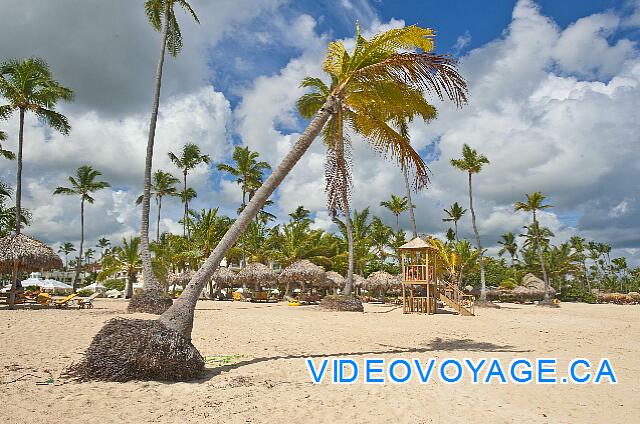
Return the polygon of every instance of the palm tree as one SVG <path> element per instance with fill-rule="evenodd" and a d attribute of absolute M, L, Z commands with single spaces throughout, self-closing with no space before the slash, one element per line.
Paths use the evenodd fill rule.
<path fill-rule="evenodd" d="M 546 303 L 550 303 L 549 289 L 549 281 L 546 270 L 544 260 L 543 250 L 540 243 L 540 232 L 536 214 L 538 210 L 546 209 L 553 206 L 543 204 L 546 197 L 539 192 L 535 192 L 532 194 L 525 194 L 527 199 L 526 202 L 516 202 L 514 206 L 514 211 L 523 211 L 532 213 L 532 225 L 535 245 L 533 246 L 538 253 L 545 285 L 544 302 Z"/>
<path fill-rule="evenodd" d="M 187 182 L 187 177 L 189 172 L 201 164 L 210 164 L 210 156 L 201 154 L 200 148 L 196 144 L 188 143 L 183 146 L 182 153 L 178 156 L 172 152 L 169 152 L 168 155 L 171 160 L 178 168 L 182 170 L 183 176 L 183 191 L 186 193 L 188 189 Z M 189 236 L 187 223 L 189 214 L 188 203 L 189 199 L 186 195 L 183 199 L 184 203 L 183 228 L 183 236 Z"/>
<path fill-rule="evenodd" d="M 424 90 L 434 90 L 441 98 L 444 91 L 458 106 L 466 102 L 466 84 L 455 69 L 455 63 L 448 59 L 428 53 L 433 49 L 433 31 L 415 26 L 384 32 L 367 41 L 360 33 L 360 27 L 356 25 L 356 43 L 353 53 L 349 54 L 342 42 L 337 41 L 330 43 L 323 70 L 331 77 L 331 85 L 327 86 L 320 78 L 305 78 L 301 84 L 314 90 L 298 99 L 298 110 L 303 117 L 309 118 L 326 106 L 327 101 L 338 101 L 334 106 L 335 110 L 323 131 L 323 137 L 327 150 L 325 176 L 328 208 L 331 216 L 335 217 L 340 212 L 344 217 L 348 235 L 352 234 L 349 202 L 351 187 L 350 163 L 351 156 L 350 141 L 345 126 L 361 136 L 383 155 L 390 155 L 405 172 L 412 168 L 416 177 L 415 188 L 420 190 L 428 181 L 427 168 L 419 154 L 411 147 L 407 134 L 407 122 L 417 115 L 427 121 L 434 116 L 434 110 L 424 97 Z M 353 282 L 353 247 L 349 253 L 349 264 L 344 293 L 350 295 Z M 402 50 L 422 49 L 423 53 L 407 53 Z"/>
<path fill-rule="evenodd" d="M 61 245 L 58 250 L 58 253 L 63 253 L 65 257 L 65 269 L 68 269 L 68 254 L 73 252 L 77 250 L 75 249 L 74 245 L 70 242 L 66 242 L 62 244 Z"/>
<path fill-rule="evenodd" d="M 145 11 L 149 22 L 155 30 L 162 33 L 160 56 L 157 66 L 156 73 L 155 86 L 146 151 L 144 177 L 140 242 L 142 257 L 144 284 L 145 289 L 150 291 L 152 297 L 161 292 L 161 286 L 154 276 L 149 248 L 149 226 L 151 183 L 151 177 L 153 166 L 153 153 L 161 90 L 162 78 L 165 53 L 168 48 L 171 57 L 176 57 L 182 48 L 183 42 L 181 31 L 173 9 L 176 4 L 180 6 L 193 17 L 195 21 L 199 23 L 197 15 L 186 0 L 146 0 L 145 5 Z"/>
<path fill-rule="evenodd" d="M 410 206 L 409 201 L 407 197 L 402 197 L 392 194 L 390 200 L 386 201 L 380 202 L 380 206 L 387 208 L 396 218 L 396 230 L 400 231 L 399 217 L 401 213 L 409 210 Z"/>
<path fill-rule="evenodd" d="M 591 290 L 591 286 L 589 278 L 588 271 L 586 264 L 587 257 L 585 253 L 586 246 L 585 245 L 586 240 L 582 237 L 576 235 L 570 238 L 569 242 L 574 251 L 574 256 L 581 264 L 584 277 L 587 286 L 589 291 Z"/>
<path fill-rule="evenodd" d="M 127 276 L 127 283 L 125 289 L 125 298 L 131 298 L 133 294 L 133 286 L 136 282 L 141 263 L 140 246 L 140 237 L 133 237 L 128 240 L 123 237 L 122 246 L 115 246 L 112 250 L 105 258 L 103 262 L 103 268 L 98 278 L 102 280 L 119 272 L 125 272 Z"/>
<path fill-rule="evenodd" d="M 156 242 L 158 242 L 160 238 L 160 226 L 162 202 L 163 197 L 168 196 L 178 196 L 176 185 L 180 180 L 171 174 L 171 173 L 160 170 L 156 170 L 153 175 L 153 181 L 152 181 L 150 194 L 155 197 L 158 208 L 157 215 L 156 238 Z M 137 204 L 141 204 L 143 200 L 143 194 L 136 201 Z"/>
<path fill-rule="evenodd" d="M 515 259 L 517 255 L 518 246 L 516 240 L 515 234 L 511 232 L 508 232 L 501 235 L 501 239 L 497 243 L 503 246 L 498 252 L 499 256 L 501 256 L 506 253 L 509 253 L 511 257 L 511 268 L 513 269 L 515 266 Z"/>
<path fill-rule="evenodd" d="M 336 77 L 336 83 L 324 101 L 319 99 L 320 105 L 314 108 L 317 112 L 298 140 L 265 182 L 260 187 L 226 234 L 221 240 L 177 301 L 159 319 L 165 326 L 190 338 L 193 322 L 195 306 L 202 290 L 227 252 L 234 244 L 260 210 L 269 197 L 304 154 L 332 116 L 344 113 L 344 108 L 340 106 L 350 97 L 354 103 L 356 88 L 390 86 L 388 94 L 401 94 L 402 100 L 395 103 L 405 109 L 405 89 L 431 91 L 440 96 L 447 95 L 459 105 L 466 103 L 466 84 L 456 70 L 456 63 L 448 57 L 428 53 L 432 48 L 432 31 L 413 26 L 401 29 L 394 29 L 375 36 L 369 41 L 359 36 L 355 54 L 349 56 L 341 42 L 331 42 L 324 69 Z M 384 116 L 368 124 L 357 118 L 357 124 L 364 134 L 378 140 L 377 144 L 382 151 L 389 151 L 402 164 L 417 158 L 406 147 L 406 138 L 381 139 L 388 127 L 383 120 Z M 360 108 L 374 109 L 373 104 L 367 103 Z M 376 110 L 383 112 L 382 108 L 378 106 Z M 333 122 L 342 122 L 341 118 Z M 415 52 L 416 47 L 422 51 Z"/>
<path fill-rule="evenodd" d="M 105 254 L 105 250 L 109 247 L 111 243 L 109 239 L 103 237 L 99 239 L 97 244 L 96 247 L 101 249 L 101 259 L 103 259 Z"/>
<path fill-rule="evenodd" d="M 70 187 L 57 187 L 52 194 L 79 195 L 81 199 L 80 209 L 81 223 L 81 235 L 79 249 L 78 261 L 76 266 L 75 273 L 72 283 L 74 292 L 75 292 L 77 280 L 82 266 L 84 235 L 84 213 L 85 201 L 93 205 L 94 199 L 90 194 L 112 186 L 108 182 L 98 181 L 95 179 L 103 174 L 87 164 L 78 168 L 75 177 L 71 176 L 68 179 L 71 185 Z"/>
<path fill-rule="evenodd" d="M 195 189 L 190 187 L 185 190 L 182 190 L 177 193 L 177 197 L 180 199 L 183 204 L 189 204 L 193 199 L 197 198 L 197 193 Z M 190 221 L 189 215 L 185 218 L 178 221 L 183 224 L 183 228 L 185 226 L 189 227 Z M 186 240 L 186 236 L 185 237 Z"/>
<path fill-rule="evenodd" d="M 8 150 L 3 149 L 1 143 L 0 146 L 0 157 L 3 157 L 10 160 L 14 160 L 16 155 L 12 152 Z M 5 141 L 7 138 L 6 132 L 0 131 L 0 141 Z"/>
<path fill-rule="evenodd" d="M 16 222 L 21 222 L 22 172 L 23 159 L 24 125 L 26 111 L 32 111 L 39 118 L 49 126 L 65 135 L 70 132 L 70 124 L 65 116 L 56 112 L 55 107 L 58 100 L 69 101 L 73 99 L 73 92 L 54 80 L 48 65 L 44 60 L 34 57 L 22 60 L 9 60 L 0 65 L 0 95 L 10 102 L 0 107 L 0 119 L 6 119 L 15 111 L 19 111 L 19 128 L 17 166 L 16 203 Z M 16 234 L 20 234 L 20 226 L 16 226 Z"/>
<path fill-rule="evenodd" d="M 259 153 L 250 151 L 248 147 L 244 147 L 236 146 L 232 155 L 233 165 L 223 163 L 217 164 L 217 170 L 227 173 L 236 178 L 237 184 L 241 187 L 242 195 L 242 203 L 239 209 L 239 214 L 246 206 L 246 195 L 250 193 L 250 199 L 262 183 L 263 175 L 264 171 L 272 169 L 268 162 L 258 161 Z M 243 267 L 246 265 L 246 259 L 244 253 L 246 247 L 243 247 Z M 243 238 L 243 246 L 246 245 Z"/>
<path fill-rule="evenodd" d="M 447 211 L 445 208 L 444 211 L 447 215 L 447 217 L 442 219 L 442 221 L 447 222 L 453 222 L 454 224 L 455 239 L 458 240 L 458 229 L 457 224 L 459 220 L 463 217 L 467 210 L 461 207 L 458 202 L 454 202 Z"/>
<path fill-rule="evenodd" d="M 486 303 L 486 286 L 485 273 L 483 261 L 483 251 L 479 235 L 476 224 L 476 217 L 473 205 L 472 184 L 472 175 L 480 172 L 484 164 L 490 164 L 486 156 L 479 153 L 464 143 L 462 151 L 462 158 L 458 159 L 451 159 L 451 165 L 460 170 L 468 173 L 469 208 L 471 212 L 472 224 L 476 240 L 477 247 L 479 254 L 479 261 L 481 281 L 480 301 Z"/>

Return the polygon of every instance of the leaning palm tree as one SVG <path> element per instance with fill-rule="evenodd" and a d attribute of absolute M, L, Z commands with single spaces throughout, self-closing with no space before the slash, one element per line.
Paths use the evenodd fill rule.
<path fill-rule="evenodd" d="M 176 185 L 180 180 L 171 174 L 171 173 L 160 170 L 156 170 L 153 175 L 153 180 L 150 193 L 155 197 L 158 208 L 157 213 L 156 238 L 156 242 L 159 242 L 160 238 L 160 226 L 162 203 L 163 196 L 178 196 Z M 143 194 L 136 201 L 137 204 L 141 204 L 143 200 Z"/>
<path fill-rule="evenodd" d="M 413 150 L 407 150 L 406 138 L 386 137 L 389 131 L 383 106 L 387 103 L 386 98 L 400 109 L 406 108 L 406 92 L 430 91 L 441 97 L 449 96 L 459 107 L 466 102 L 466 83 L 456 70 L 456 62 L 447 56 L 431 54 L 433 31 L 412 26 L 406 28 L 389 30 L 368 40 L 358 35 L 356 50 L 349 55 L 341 42 L 330 43 L 325 67 L 336 80 L 330 94 L 320 104 L 313 118 L 291 149 L 258 190 L 216 246 L 173 305 L 159 317 L 159 321 L 113 319 L 95 336 L 86 356 L 70 370 L 73 375 L 104 380 L 149 379 L 177 380 L 192 379 L 202 374 L 205 361 L 190 341 L 196 304 L 203 289 L 218 267 L 225 255 L 252 221 L 268 199 L 304 154 L 332 117 L 343 114 L 346 106 L 357 105 L 359 110 L 368 111 L 372 116 L 371 122 L 362 121 L 357 113 L 353 124 L 374 141 L 379 150 L 389 153 L 401 163 L 420 167 L 419 155 Z M 357 100 L 357 91 L 377 87 L 381 89 L 388 86 L 387 95 L 376 98 L 383 103 L 377 104 Z"/>
<path fill-rule="evenodd" d="M 199 165 L 202 164 L 210 164 L 210 156 L 201 154 L 200 148 L 196 144 L 188 143 L 183 146 L 182 153 L 178 156 L 172 152 L 167 153 L 170 159 L 183 173 L 183 190 L 185 193 L 188 191 L 187 180 L 188 173 Z M 188 228 L 187 224 L 189 212 L 188 203 L 189 201 L 188 196 L 184 196 L 183 236 L 188 236 Z"/>
<path fill-rule="evenodd" d="M 67 136 L 70 130 L 69 122 L 65 116 L 55 111 L 55 106 L 59 100 L 68 101 L 73 100 L 73 92 L 54 80 L 48 65 L 44 60 L 34 57 L 22 60 L 9 60 L 0 65 L 0 95 L 9 101 L 8 104 L 0 106 L 0 119 L 6 119 L 16 110 L 19 114 L 19 128 L 17 161 L 16 206 L 16 222 L 21 222 L 22 174 L 24 134 L 24 125 L 26 113 L 30 111 L 34 112 L 36 116 L 52 128 Z M 16 226 L 16 233 L 20 234 L 20 226 Z"/>
<path fill-rule="evenodd" d="M 103 174 L 90 166 L 85 165 L 78 168 L 75 177 L 71 176 L 68 179 L 71 185 L 70 187 L 64 187 L 60 186 L 55 189 L 53 194 L 75 195 L 79 195 L 81 200 L 80 209 L 81 224 L 80 245 L 79 243 L 78 260 L 75 269 L 75 274 L 72 282 L 73 290 L 75 291 L 78 278 L 82 267 L 84 235 L 84 214 L 85 202 L 93 204 L 95 199 L 91 195 L 92 193 L 112 186 L 108 182 L 102 181 L 96 181 L 96 178 Z"/>
<path fill-rule="evenodd" d="M 462 207 L 456 202 L 454 202 L 449 209 L 444 209 L 445 214 L 446 212 L 447 217 L 443 218 L 442 221 L 447 222 L 454 222 L 454 230 L 456 242 L 458 239 L 458 225 L 457 227 L 458 222 L 463 216 L 467 210 Z"/>
<path fill-rule="evenodd" d="M 551 205 L 543 204 L 545 197 L 541 192 L 535 192 L 532 194 L 526 194 L 526 202 L 516 202 L 514 206 L 514 211 L 523 211 L 532 213 L 532 226 L 534 238 L 534 247 L 538 254 L 545 284 L 544 293 L 544 304 L 550 304 L 551 302 L 549 291 L 549 281 L 545 265 L 543 250 L 541 246 L 539 224 L 537 220 L 537 211 L 552 207 Z"/>
<path fill-rule="evenodd" d="M 502 246 L 498 253 L 499 257 L 509 252 L 511 259 L 511 268 L 514 269 L 515 267 L 515 262 L 517 254 L 518 247 L 515 234 L 512 232 L 508 232 L 501 235 L 500 238 L 501 238 L 497 243 Z"/>
<path fill-rule="evenodd" d="M 15 154 L 9 150 L 3 149 L 1 143 L 0 145 L 0 157 L 3 157 L 10 160 L 14 160 L 15 158 Z M 5 141 L 7 138 L 6 132 L 0 131 L 0 141 Z"/>
<path fill-rule="evenodd" d="M 74 245 L 70 242 L 65 242 L 59 247 L 58 252 L 64 254 L 65 258 L 65 269 L 67 269 L 68 265 L 68 254 L 73 252 L 77 250 L 75 249 Z"/>
<path fill-rule="evenodd" d="M 483 261 L 483 251 L 479 234 L 477 228 L 475 211 L 473 206 L 472 183 L 472 175 L 480 172 L 485 164 L 489 164 L 487 157 L 479 153 L 475 150 L 464 144 L 462 151 L 462 159 L 453 159 L 450 161 L 451 165 L 460 170 L 468 173 L 469 208 L 471 212 L 472 224 L 476 240 L 477 247 L 479 254 L 479 262 L 481 282 L 480 300 L 483 304 L 487 304 L 485 272 Z"/>
<path fill-rule="evenodd" d="M 424 90 L 432 90 L 442 98 L 443 91 L 459 106 L 466 101 L 466 84 L 455 69 L 455 63 L 449 58 L 428 54 L 433 48 L 433 31 L 415 26 L 384 32 L 367 41 L 356 26 L 356 43 L 353 53 L 349 54 L 342 42 L 331 42 L 323 69 L 331 78 L 330 87 L 318 78 L 305 78 L 301 86 L 312 88 L 312 92 L 301 97 L 298 102 L 298 110 L 303 117 L 309 118 L 322 109 L 327 101 L 336 100 L 335 111 L 324 128 L 323 137 L 327 150 L 325 176 L 328 208 L 331 216 L 335 217 L 340 212 L 344 217 L 348 235 L 350 235 L 350 196 L 352 183 L 350 171 L 351 159 L 351 144 L 345 127 L 362 136 L 376 150 L 386 156 L 390 155 L 404 171 L 412 170 L 415 175 L 415 189 L 425 187 L 428 181 L 427 167 L 418 153 L 411 147 L 408 136 L 407 122 L 417 116 L 427 121 L 434 117 L 434 109 L 424 98 Z M 353 247 L 349 248 L 349 263 L 344 293 L 349 296 L 353 283 Z M 421 49 L 424 53 L 404 53 L 415 48 Z M 354 241 L 348 240 L 351 247 Z"/>
<path fill-rule="evenodd" d="M 394 215 L 396 219 L 396 231 L 400 231 L 399 217 L 401 213 L 409 210 L 410 206 L 409 201 L 407 197 L 402 197 L 392 194 L 390 200 L 380 202 L 380 206 L 384 207 L 390 211 Z"/>
<path fill-rule="evenodd" d="M 141 228 L 140 232 L 144 282 L 145 291 L 148 291 L 139 303 L 133 302 L 128 305 L 131 312 L 142 311 L 162 313 L 169 305 L 171 300 L 162 298 L 162 289 L 153 272 L 149 247 L 149 224 L 152 170 L 153 166 L 153 153 L 161 90 L 162 76 L 166 49 L 173 58 L 181 51 L 183 44 L 182 34 L 174 10 L 175 5 L 180 6 L 199 23 L 198 16 L 186 0 L 146 0 L 145 5 L 145 11 L 148 19 L 154 30 L 161 32 L 162 36 L 160 56 L 156 71 L 155 87 L 146 150 L 143 190 Z"/>

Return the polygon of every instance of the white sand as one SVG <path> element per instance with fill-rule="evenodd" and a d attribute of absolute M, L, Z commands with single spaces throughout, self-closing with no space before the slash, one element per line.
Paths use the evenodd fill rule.
<path fill-rule="evenodd" d="M 243 355 L 241 362 L 222 369 L 211 370 L 203 381 L 171 384 L 151 382 L 109 383 L 70 383 L 58 378 L 63 369 L 78 357 L 105 321 L 115 316 L 148 317 L 123 313 L 127 304 L 120 300 L 98 300 L 94 310 L 0 311 L 0 382 L 32 374 L 12 384 L 0 384 L 0 421 L 14 423 L 85 422 L 108 423 L 277 423 L 384 423 L 512 423 L 631 423 L 640 421 L 640 306 L 563 304 L 560 310 L 508 304 L 502 310 L 480 310 L 477 317 L 406 315 L 390 306 L 366 305 L 364 314 L 322 312 L 313 307 L 290 308 L 284 304 L 259 304 L 200 301 L 192 340 L 203 355 Z M 322 354 L 346 356 L 360 361 L 363 357 L 406 358 L 472 358 L 557 357 L 561 364 L 578 355 L 593 360 L 608 356 L 620 378 L 618 385 L 473 385 L 467 382 L 455 385 L 410 383 L 403 385 L 350 385 L 312 384 L 303 357 Z M 35 385 L 47 379 L 52 374 L 55 385 Z"/>

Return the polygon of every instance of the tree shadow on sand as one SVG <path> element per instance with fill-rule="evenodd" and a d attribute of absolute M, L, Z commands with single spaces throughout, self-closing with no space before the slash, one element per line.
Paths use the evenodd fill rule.
<path fill-rule="evenodd" d="M 372 355 L 386 355 L 419 354 L 431 352 L 453 351 L 476 352 L 501 352 L 522 353 L 531 352 L 531 350 L 519 349 L 511 345 L 501 345 L 488 342 L 475 341 L 470 339 L 457 339 L 445 340 L 441 338 L 436 338 L 422 347 L 403 347 L 380 344 L 383 349 L 379 350 L 359 351 L 332 353 L 311 353 L 287 355 L 282 355 L 267 357 L 259 357 L 213 368 L 207 368 L 203 377 L 195 382 L 205 382 L 222 373 L 250 365 L 270 361 L 294 359 L 323 358 Z"/>

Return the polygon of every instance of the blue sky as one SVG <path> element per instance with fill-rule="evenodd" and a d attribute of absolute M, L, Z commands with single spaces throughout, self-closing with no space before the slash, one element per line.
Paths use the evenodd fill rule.
<path fill-rule="evenodd" d="M 466 178 L 448 164 L 466 142 L 487 155 L 492 162 L 474 181 L 482 240 L 495 254 L 495 242 L 504 231 L 521 232 L 529 217 L 513 212 L 513 203 L 523 198 L 525 192 L 543 191 L 555 207 L 540 217 L 561 242 L 576 233 L 614 245 L 615 252 L 640 259 L 640 196 L 633 184 L 639 171 L 640 47 L 640 1 L 636 0 L 403 1 L 397 0 L 191 0 L 203 24 L 197 25 L 178 13 L 186 45 L 179 56 L 166 62 L 154 164 L 158 168 L 177 173 L 165 155 L 188 141 L 197 143 L 215 162 L 228 161 L 234 145 L 248 146 L 275 166 L 306 124 L 295 112 L 295 100 L 304 92 L 298 86 L 304 75 L 322 76 L 321 63 L 328 40 L 352 38 L 356 19 L 366 33 L 412 24 L 436 28 L 436 52 L 453 54 L 461 60 L 460 72 L 469 80 L 470 102 L 462 111 L 434 100 L 440 118 L 427 126 L 416 122 L 411 129 L 412 142 L 433 170 L 430 187 L 414 196 L 420 232 L 441 235 L 448 229 L 442 221 L 442 209 L 455 201 L 467 204 Z M 78 218 L 74 199 L 50 196 L 53 187 L 64 184 L 78 166 L 88 164 L 100 169 L 115 189 L 101 192 L 87 212 L 87 238 L 117 238 L 137 232 L 140 214 L 133 201 L 138 197 L 159 39 L 145 19 L 143 8 L 130 7 L 130 0 L 55 0 L 6 0 L 1 3 L 0 50 L 5 57 L 41 56 L 49 62 L 56 77 L 76 91 L 75 102 L 60 106 L 73 125 L 68 138 L 46 130 L 34 119 L 26 123 L 24 204 L 34 212 L 33 234 L 50 243 L 77 241 Z M 404 189 L 399 169 L 374 154 L 365 142 L 354 140 L 354 208 L 371 207 L 373 213 L 393 224 L 394 218 L 378 204 Z M 317 142 L 279 189 L 272 210 L 283 219 L 300 203 L 317 215 L 319 227 L 331 229 L 324 202 L 322 145 Z M 241 195 L 235 182 L 203 167 L 189 177 L 199 194 L 194 208 L 220 207 L 225 213 L 235 214 Z M 162 229 L 180 232 L 180 203 L 168 201 L 163 207 Z M 10 137 L 2 146 L 15 148 L 16 120 L 0 123 Z M 11 182 L 16 169 L 0 162 L 0 178 Z M 471 236 L 469 221 L 461 222 L 460 234 Z M 407 217 L 402 217 L 400 224 L 409 229 Z M 102 19 L 93 21 L 97 9 Z"/>

